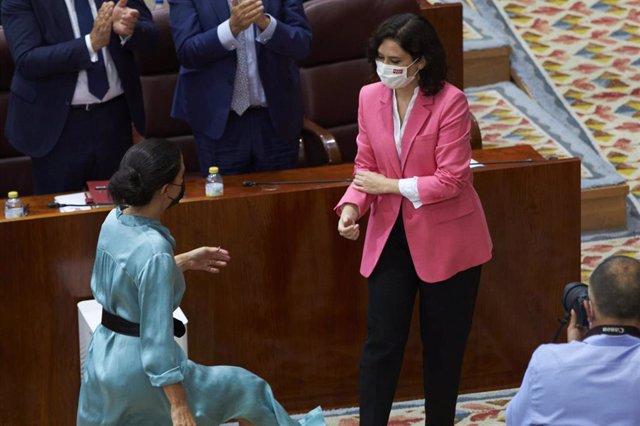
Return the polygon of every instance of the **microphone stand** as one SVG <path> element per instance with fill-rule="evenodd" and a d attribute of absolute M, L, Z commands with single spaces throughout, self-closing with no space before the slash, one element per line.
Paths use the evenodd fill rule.
<path fill-rule="evenodd" d="M 75 204 L 70 204 L 64 203 L 52 202 L 47 204 L 47 207 L 50 208 L 72 207 L 97 207 L 112 206 L 115 204 L 107 203 L 97 203 Z"/>
<path fill-rule="evenodd" d="M 318 180 L 292 181 L 263 182 L 249 181 L 243 181 L 241 185 L 245 187 L 262 186 L 290 185 L 295 184 L 307 184 L 330 183 L 348 183 L 352 182 L 352 179 L 320 179 Z"/>

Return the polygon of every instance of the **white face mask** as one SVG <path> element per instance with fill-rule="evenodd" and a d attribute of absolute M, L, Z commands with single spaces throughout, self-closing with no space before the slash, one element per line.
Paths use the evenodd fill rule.
<path fill-rule="evenodd" d="M 416 71 L 413 76 L 408 76 L 408 69 L 420 59 L 418 58 L 407 66 L 397 66 L 389 64 L 386 64 L 376 59 L 376 67 L 377 73 L 382 83 L 390 89 L 397 89 L 405 87 L 413 81 L 419 70 Z"/>

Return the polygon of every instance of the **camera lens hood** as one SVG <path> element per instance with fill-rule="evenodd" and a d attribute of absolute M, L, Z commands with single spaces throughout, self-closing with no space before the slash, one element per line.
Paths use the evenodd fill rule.
<path fill-rule="evenodd" d="M 565 285 L 561 302 L 564 310 L 567 313 L 569 313 L 573 305 L 581 296 L 585 296 L 588 292 L 588 286 L 583 283 L 579 282 L 571 282 Z"/>

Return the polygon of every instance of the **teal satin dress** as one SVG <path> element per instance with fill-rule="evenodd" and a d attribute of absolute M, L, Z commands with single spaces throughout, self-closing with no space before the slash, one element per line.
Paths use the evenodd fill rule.
<path fill-rule="evenodd" d="M 270 386 L 261 378 L 242 368 L 227 366 L 203 366 L 189 361 L 173 337 L 172 313 L 179 305 L 185 290 L 184 276 L 174 261 L 173 251 L 175 242 L 168 229 L 156 221 L 149 218 L 122 214 L 121 209 L 113 209 L 103 223 L 99 238 L 91 285 L 94 297 L 106 310 L 132 322 L 140 323 L 140 337 L 121 335 L 99 325 L 95 332 L 86 357 L 80 392 L 77 419 L 77 425 L 171 425 L 170 406 L 161 386 L 179 382 L 183 383 L 191 411 L 198 425 L 219 425 L 230 419 L 243 419 L 260 426 L 302 425 L 313 426 L 326 424 L 319 406 L 299 421 L 293 420 L 273 396 Z"/>

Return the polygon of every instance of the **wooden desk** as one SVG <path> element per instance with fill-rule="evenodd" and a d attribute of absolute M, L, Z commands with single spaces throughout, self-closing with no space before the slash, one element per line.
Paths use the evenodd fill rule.
<path fill-rule="evenodd" d="M 245 367 L 269 379 L 279 400 L 290 410 L 299 411 L 322 403 L 323 407 L 352 406 L 357 402 L 358 360 L 365 333 L 366 285 L 358 273 L 363 240 L 354 243 L 337 236 L 337 218 L 331 209 L 345 190 L 345 184 L 316 184 L 275 187 L 242 187 L 242 180 L 264 181 L 350 177 L 350 164 L 225 178 L 225 196 L 215 199 L 204 199 L 203 180 L 188 181 L 187 199 L 166 214 L 164 222 L 176 236 L 178 252 L 203 244 L 220 245 L 230 250 L 232 261 L 220 275 L 187 272 L 187 291 L 182 307 L 189 318 L 189 351 L 192 359 L 203 364 L 231 364 Z M 484 267 L 476 315 L 463 370 L 463 392 L 518 386 L 534 347 L 551 340 L 561 308 L 559 300 L 564 283 L 580 279 L 580 175 L 578 159 L 523 163 L 474 168 L 475 184 L 484 205 L 495 247 L 493 260 Z M 62 214 L 45 209 L 50 197 L 27 198 L 33 209 L 30 217 L 8 221 L 0 220 L 3 308 L 0 312 L 0 401 L 0 425 L 74 425 L 79 382 L 77 302 L 91 297 L 89 283 L 98 233 L 108 209 Z M 419 337 L 411 332 L 397 399 L 419 398 L 422 394 Z M 482 161 L 539 158 L 528 146 L 475 152 L 475 157 Z"/>

